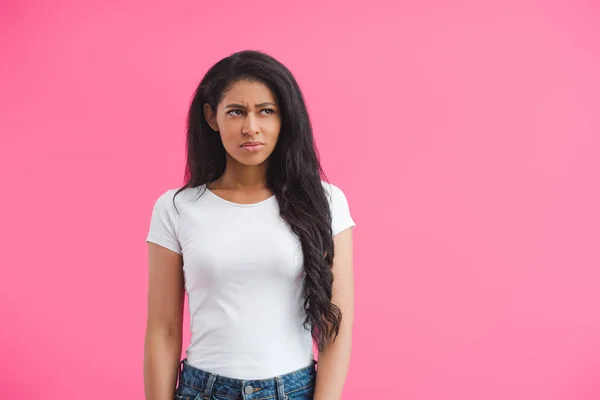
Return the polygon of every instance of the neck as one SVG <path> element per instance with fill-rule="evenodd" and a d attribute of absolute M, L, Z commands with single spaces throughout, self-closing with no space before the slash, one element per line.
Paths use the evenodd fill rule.
<path fill-rule="evenodd" d="M 267 162 L 254 166 L 250 166 L 244 165 L 233 160 L 228 159 L 224 174 L 215 182 L 218 187 L 225 189 L 251 189 L 263 189 L 267 187 L 266 178 Z"/>

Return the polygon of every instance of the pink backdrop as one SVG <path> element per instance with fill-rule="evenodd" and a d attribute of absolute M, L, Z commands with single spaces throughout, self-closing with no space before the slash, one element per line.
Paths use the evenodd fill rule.
<path fill-rule="evenodd" d="M 2 276 L 0 280 L 0 398 L 10 399 L 143 399 L 142 363 L 146 305 L 147 232 L 152 204 L 162 191 L 180 185 L 184 159 L 184 120 L 191 94 L 210 64 L 235 51 L 248 48 L 267 51 L 285 63 L 297 77 L 306 95 L 323 163 L 331 181 L 345 190 L 358 225 L 355 231 L 356 315 L 355 346 L 344 399 L 461 400 L 583 400 L 600 398 L 600 116 L 600 7 L 588 2 L 369 1 L 220 1 L 65 1 L 4 1 L 0 6 L 0 166 L 2 186 Z"/>

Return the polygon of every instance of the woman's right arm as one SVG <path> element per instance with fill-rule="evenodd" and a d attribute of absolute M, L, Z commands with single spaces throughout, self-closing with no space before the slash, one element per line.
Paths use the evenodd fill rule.
<path fill-rule="evenodd" d="M 148 310 L 144 349 L 144 387 L 146 400 L 172 400 L 175 391 L 182 348 L 182 330 L 184 297 L 185 293 L 182 263 L 182 256 L 159 245 L 149 242 L 148 258 L 149 262 L 148 297 Z"/>

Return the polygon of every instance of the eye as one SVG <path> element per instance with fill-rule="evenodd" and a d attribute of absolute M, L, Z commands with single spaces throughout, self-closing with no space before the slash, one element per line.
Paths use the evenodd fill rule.
<path fill-rule="evenodd" d="M 240 116 L 242 112 L 241 110 L 231 110 L 227 112 L 228 115 L 233 116 Z M 239 114 L 232 114 L 234 113 L 241 113 Z"/>
<path fill-rule="evenodd" d="M 267 115 L 270 115 L 275 113 L 275 110 L 271 109 L 264 109 L 260 111 L 265 112 L 267 112 Z"/>

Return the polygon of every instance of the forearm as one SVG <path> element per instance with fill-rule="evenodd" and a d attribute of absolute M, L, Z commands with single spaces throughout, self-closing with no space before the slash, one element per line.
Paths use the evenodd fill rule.
<path fill-rule="evenodd" d="M 314 398 L 314 400 L 341 400 L 342 393 L 348 370 L 351 356 L 351 349 L 352 337 L 350 329 L 341 331 L 335 341 L 330 341 L 320 353 L 319 351 L 318 360 L 317 377 Z"/>
<path fill-rule="evenodd" d="M 146 400 L 172 400 L 175 391 L 179 368 L 182 345 L 181 335 L 158 332 L 147 332 L 145 337 L 144 360 L 144 382 L 145 396 Z"/>

